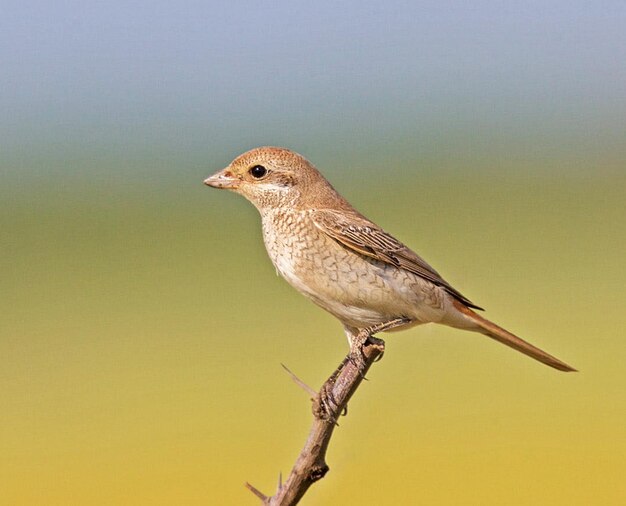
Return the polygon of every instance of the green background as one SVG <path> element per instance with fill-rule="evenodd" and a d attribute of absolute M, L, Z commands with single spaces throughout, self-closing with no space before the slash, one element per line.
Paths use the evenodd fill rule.
<path fill-rule="evenodd" d="M 578 368 L 580 373 L 561 374 L 476 334 L 431 325 L 388 336 L 386 357 L 374 366 L 337 429 L 327 457 L 331 472 L 308 492 L 303 504 L 619 505 L 626 501 L 625 299 L 626 87 L 624 6 L 608 2 L 597 8 L 581 3 L 527 4 L 391 3 L 388 8 L 355 5 L 255 4 L 169 6 L 157 3 L 110 8 L 93 4 L 10 4 L 4 17 L 4 61 L 0 150 L 0 273 L 0 503 L 16 505 L 257 504 L 242 484 L 247 480 L 268 494 L 289 471 L 310 429 L 310 401 L 280 368 L 282 362 L 313 388 L 321 384 L 348 350 L 340 325 L 278 278 L 263 249 L 258 214 L 240 196 L 203 187 L 202 180 L 248 148 L 268 144 L 288 146 L 308 157 L 359 210 L 417 251 L 463 294 L 487 309 L 486 316 Z"/>

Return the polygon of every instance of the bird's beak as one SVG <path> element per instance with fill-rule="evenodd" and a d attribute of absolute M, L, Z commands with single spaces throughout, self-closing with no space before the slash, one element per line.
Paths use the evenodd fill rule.
<path fill-rule="evenodd" d="M 226 168 L 218 172 L 204 180 L 204 184 L 215 188 L 226 189 L 237 189 L 240 183 L 240 179 L 234 176 L 230 169 Z"/>

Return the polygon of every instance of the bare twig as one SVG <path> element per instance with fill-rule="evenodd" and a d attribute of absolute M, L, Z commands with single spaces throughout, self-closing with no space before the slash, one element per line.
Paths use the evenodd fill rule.
<path fill-rule="evenodd" d="M 326 380 L 319 393 L 314 393 L 313 406 L 314 420 L 307 440 L 293 468 L 284 483 L 279 483 L 279 488 L 273 496 L 267 497 L 251 485 L 245 485 L 268 506 L 291 506 L 297 504 L 312 484 L 325 476 L 329 469 L 325 457 L 331 437 L 336 426 L 336 418 L 346 410 L 348 402 L 362 381 L 370 366 L 384 353 L 384 342 L 371 336 L 363 347 L 361 355 L 348 355 L 337 370 Z M 285 367 L 295 382 L 307 391 L 312 390 Z"/>

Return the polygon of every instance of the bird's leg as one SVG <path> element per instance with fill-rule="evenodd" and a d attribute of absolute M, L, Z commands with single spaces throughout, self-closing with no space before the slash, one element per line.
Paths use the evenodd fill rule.
<path fill-rule="evenodd" d="M 375 342 L 375 344 L 384 345 L 384 341 L 374 338 L 375 333 L 387 331 L 410 322 L 410 319 L 404 317 L 400 317 L 392 320 L 361 329 L 354 335 L 350 341 L 351 348 L 350 353 L 347 358 L 356 366 L 360 368 L 359 361 L 362 363 L 364 357 L 363 348 L 368 340 L 371 342 Z"/>
<path fill-rule="evenodd" d="M 350 351 L 343 360 L 338 367 L 324 384 L 319 392 L 317 402 L 314 406 L 314 410 L 316 414 L 336 423 L 336 417 L 335 412 L 338 406 L 338 404 L 333 394 L 333 390 L 337 379 L 347 364 L 351 363 L 358 369 L 361 376 L 365 367 L 365 357 L 363 348 L 368 341 L 379 346 L 381 349 L 384 348 L 384 341 L 374 337 L 375 333 L 386 331 L 410 322 L 409 318 L 401 317 L 392 320 L 361 329 L 357 332 L 347 332 L 350 345 Z"/>

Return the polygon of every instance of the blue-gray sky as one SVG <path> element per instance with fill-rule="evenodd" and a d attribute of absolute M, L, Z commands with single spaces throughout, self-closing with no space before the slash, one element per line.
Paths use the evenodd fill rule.
<path fill-rule="evenodd" d="M 591 168 L 599 159 L 613 166 L 626 158 L 626 3 L 567 1 L 547 2 L 353 2 L 172 2 L 8 1 L 3 4 L 0 20 L 0 132 L 1 168 L 13 173 L 67 167 L 86 171 L 130 160 L 139 165 L 161 160 L 165 170 L 223 161 L 258 144 L 280 144 L 317 156 L 316 161 L 353 160 L 375 165 L 388 161 L 447 158 L 479 161 L 491 157 L 549 164 L 553 158 L 556 167 Z"/>

